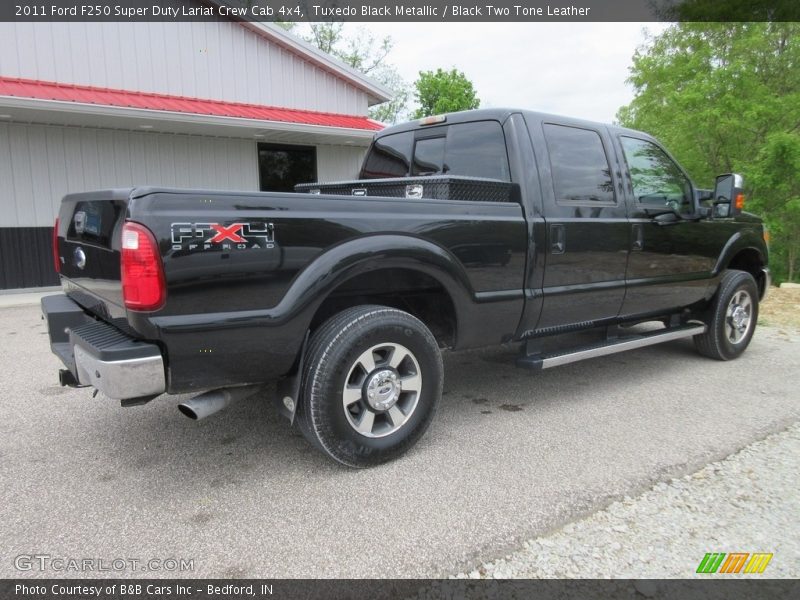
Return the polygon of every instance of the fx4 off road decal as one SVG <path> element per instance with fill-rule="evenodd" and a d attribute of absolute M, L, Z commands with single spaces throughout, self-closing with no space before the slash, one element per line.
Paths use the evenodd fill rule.
<path fill-rule="evenodd" d="M 236 223 L 226 225 L 217 223 L 171 223 L 172 250 L 202 251 L 216 249 L 226 250 L 267 249 L 275 247 L 274 225 L 270 223 Z"/>

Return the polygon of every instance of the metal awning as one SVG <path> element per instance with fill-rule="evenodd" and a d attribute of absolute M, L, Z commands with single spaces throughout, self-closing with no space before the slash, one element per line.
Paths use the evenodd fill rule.
<path fill-rule="evenodd" d="M 0 119 L 6 120 L 80 126 L 151 130 L 165 132 L 232 137 L 267 137 L 271 140 L 301 142 L 366 144 L 383 125 L 367 117 L 179 96 L 68 84 L 36 80 L 0 77 Z"/>

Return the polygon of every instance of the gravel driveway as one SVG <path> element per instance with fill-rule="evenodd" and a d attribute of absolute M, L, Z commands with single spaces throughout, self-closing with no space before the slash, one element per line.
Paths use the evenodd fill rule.
<path fill-rule="evenodd" d="M 521 551 L 458 576 L 470 578 L 613 578 L 648 579 L 697 577 L 707 579 L 713 575 L 695 572 L 707 553 L 773 553 L 762 574 L 745 572 L 750 556 L 746 558 L 741 572 L 727 577 L 800 578 L 800 496 L 800 423 L 784 431 L 754 443 L 722 461 L 713 463 L 694 473 L 668 482 L 661 482 L 637 498 L 626 497 L 587 518 L 565 526 L 555 533 L 525 542 Z"/>
<path fill-rule="evenodd" d="M 513 368 L 513 351 L 503 348 L 446 356 L 446 394 L 431 431 L 412 452 L 399 461 L 367 471 L 344 470 L 317 453 L 264 402 L 243 402 L 199 423 L 179 415 L 175 399 L 160 398 L 143 407 L 121 409 L 116 402 L 56 385 L 58 362 L 50 353 L 37 306 L 0 309 L 4 392 L 0 404 L 0 576 L 79 576 L 92 574 L 15 570 L 14 557 L 34 553 L 80 558 L 185 558 L 194 560 L 194 571 L 180 575 L 203 577 L 429 577 L 459 573 L 520 548 L 522 543 L 668 479 L 695 471 L 800 420 L 796 373 L 800 358 L 800 335 L 761 328 L 745 356 L 729 364 L 699 358 L 687 340 L 532 374 Z M 176 573 L 124 571 L 109 576 L 172 576 Z"/>

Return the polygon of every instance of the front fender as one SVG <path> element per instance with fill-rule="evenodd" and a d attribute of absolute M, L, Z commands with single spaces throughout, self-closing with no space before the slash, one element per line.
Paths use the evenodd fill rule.
<path fill-rule="evenodd" d="M 755 232 L 751 230 L 736 231 L 728 240 L 723 247 L 719 255 L 712 271 L 712 276 L 717 276 L 730 264 L 734 257 L 742 251 L 751 249 L 757 252 L 762 265 L 766 266 L 767 262 L 767 249 L 764 240 Z"/>

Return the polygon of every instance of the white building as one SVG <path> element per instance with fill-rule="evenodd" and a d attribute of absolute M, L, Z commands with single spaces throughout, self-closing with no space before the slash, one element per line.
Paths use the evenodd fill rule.
<path fill-rule="evenodd" d="M 0 289 L 36 287 L 55 284 L 49 239 L 60 200 L 65 193 L 139 184 L 238 190 L 286 190 L 299 181 L 354 179 L 370 137 L 382 126 L 366 117 L 369 106 L 389 100 L 389 90 L 272 24 L 224 21 L 218 22 L 130 23 L 0 23 Z"/>

